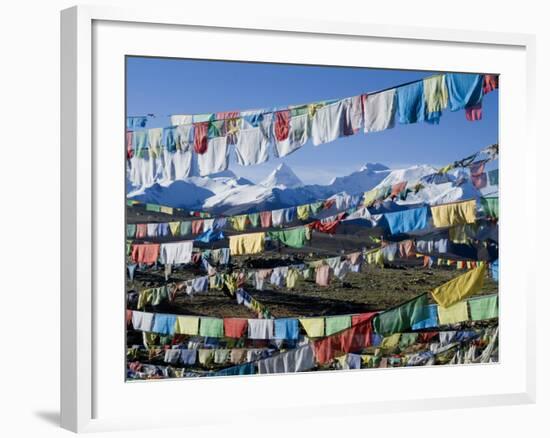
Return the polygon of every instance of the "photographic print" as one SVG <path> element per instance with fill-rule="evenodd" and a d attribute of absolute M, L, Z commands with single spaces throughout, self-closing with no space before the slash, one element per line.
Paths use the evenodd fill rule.
<path fill-rule="evenodd" d="M 126 279 L 126 380 L 138 380 L 259 375 L 405 367 L 487 364 L 499 362 L 498 342 L 499 210 L 498 75 L 487 72 L 442 72 L 127 56 L 126 61 L 126 119 L 124 125 L 126 180 Z"/>

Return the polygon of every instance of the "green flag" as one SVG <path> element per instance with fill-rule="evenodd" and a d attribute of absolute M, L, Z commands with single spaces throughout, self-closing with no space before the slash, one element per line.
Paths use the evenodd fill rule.
<path fill-rule="evenodd" d="M 200 336 L 211 337 L 224 337 L 223 319 L 218 318 L 204 317 L 200 317 L 200 328 L 199 332 Z"/>
<path fill-rule="evenodd" d="M 486 296 L 475 298 L 469 299 L 468 302 L 470 312 L 470 316 L 471 320 L 476 321 L 489 319 L 498 317 L 498 295 L 492 295 L 490 296 Z"/>
<path fill-rule="evenodd" d="M 136 230 L 136 225 L 134 224 L 127 224 L 127 228 L 126 237 L 134 238 Z"/>
<path fill-rule="evenodd" d="M 309 240 L 309 229 L 306 227 L 299 227 L 299 228 L 277 231 L 272 231 L 268 232 L 269 237 L 274 240 L 278 240 L 285 245 L 294 248 L 300 248 L 305 246 L 307 240 Z"/>
<path fill-rule="evenodd" d="M 146 211 L 156 212 L 160 212 L 161 211 L 161 207 L 160 205 L 152 204 L 146 204 Z"/>
<path fill-rule="evenodd" d="M 483 210 L 486 215 L 490 217 L 497 218 L 499 217 L 499 198 L 497 197 L 482 197 L 481 199 L 481 203 Z"/>
<path fill-rule="evenodd" d="M 260 224 L 260 217 L 259 213 L 250 213 L 249 215 L 248 213 L 248 218 L 253 228 L 254 227 L 258 227 Z"/>
<path fill-rule="evenodd" d="M 351 316 L 347 315 L 348 316 L 331 316 L 325 318 L 326 336 L 328 336 L 346 329 L 351 327 Z"/>
<path fill-rule="evenodd" d="M 423 294 L 395 308 L 382 312 L 373 319 L 374 330 L 379 334 L 386 335 L 407 331 L 411 329 L 412 325 L 425 320 L 430 317 L 428 310 L 428 298 L 427 294 Z"/>

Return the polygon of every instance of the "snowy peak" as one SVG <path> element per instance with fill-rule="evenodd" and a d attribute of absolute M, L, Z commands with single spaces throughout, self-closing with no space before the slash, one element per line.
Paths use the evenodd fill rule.
<path fill-rule="evenodd" d="M 366 163 L 357 171 L 359 172 L 363 172 L 370 173 L 380 171 L 385 171 L 390 169 L 386 166 L 380 163 Z"/>
<path fill-rule="evenodd" d="M 302 182 L 295 174 L 290 167 L 283 163 L 281 163 L 275 168 L 271 174 L 258 185 L 271 188 L 273 187 L 284 188 L 294 188 L 303 186 Z"/>
<path fill-rule="evenodd" d="M 379 187 L 391 185 L 405 181 L 412 185 L 420 181 L 424 177 L 436 173 L 437 169 L 432 166 L 428 165 L 415 165 L 410 167 L 402 169 L 395 169 L 388 173 L 388 175 L 380 182 Z"/>
<path fill-rule="evenodd" d="M 389 168 L 379 163 L 367 163 L 358 170 L 346 176 L 334 178 L 327 187 L 331 189 L 334 193 L 343 192 L 350 194 L 358 194 L 369 190 L 381 182 L 391 172 Z"/>

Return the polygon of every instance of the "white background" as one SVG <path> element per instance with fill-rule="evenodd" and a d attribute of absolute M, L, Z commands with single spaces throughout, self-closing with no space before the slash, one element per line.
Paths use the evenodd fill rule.
<path fill-rule="evenodd" d="M 2 206 L 0 215 L 3 248 L 1 265 L 3 302 L 2 323 L 3 345 L 0 369 L 2 377 L 0 390 L 2 405 L 0 428 L 5 429 L 6 436 L 53 436 L 70 434 L 58 429 L 59 305 L 59 9 L 71 6 L 71 2 L 51 0 L 47 2 L 29 1 L 3 5 L 1 19 L 2 65 L 0 72 L 0 115 L 3 141 L 1 167 Z M 230 2 L 209 1 L 207 6 L 185 4 L 185 8 L 202 9 L 206 15 L 209 9 L 226 10 L 229 21 L 232 15 L 255 14 L 291 15 L 301 18 L 426 26 L 537 33 L 537 103 L 540 121 L 544 116 L 549 96 L 546 80 L 549 76 L 550 32 L 547 28 L 547 13 L 534 2 L 526 1 L 507 7 L 502 2 L 490 0 L 484 2 L 463 0 L 454 2 L 428 1 L 356 2 L 346 1 L 300 4 L 296 1 L 248 2 L 234 0 Z M 545 284 L 541 281 L 537 304 L 539 325 L 538 348 L 538 401 L 536 405 L 453 411 L 418 412 L 357 417 L 312 419 L 289 423 L 275 415 L 272 421 L 260 420 L 256 423 L 235 423 L 224 427 L 223 433 L 206 424 L 200 432 L 204 437 L 213 434 L 278 436 L 283 433 L 323 436 L 358 434 L 406 434 L 410 436 L 425 436 L 429 431 L 445 437 L 462 436 L 508 436 L 549 429 L 544 414 L 549 412 L 548 379 L 545 367 L 549 363 L 544 315 L 549 304 Z M 548 154 L 543 152 L 544 135 L 540 135 L 540 156 L 531 158 L 542 188 Z M 546 271 L 543 249 L 548 246 L 548 235 L 539 234 L 537 238 L 540 255 L 532 257 L 531 262 L 539 264 L 539 276 Z M 131 2 L 113 1 L 98 4 L 147 5 L 151 2 L 136 1 Z M 154 5 L 179 7 L 184 2 L 156 0 Z M 546 209 L 539 205 L 539 226 L 542 231 Z M 122 436 L 151 435 L 151 431 L 114 434 Z M 545 201 L 542 189 L 539 201 Z M 155 433 L 171 433 L 166 430 Z"/>

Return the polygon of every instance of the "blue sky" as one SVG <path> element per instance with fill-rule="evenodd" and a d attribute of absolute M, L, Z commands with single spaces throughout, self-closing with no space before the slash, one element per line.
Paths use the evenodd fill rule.
<path fill-rule="evenodd" d="M 156 118 L 149 120 L 148 127 L 169 126 L 168 114 L 189 114 L 276 107 L 350 96 L 394 86 L 424 77 L 434 72 L 275 64 L 132 57 L 127 59 L 127 115 L 157 114 Z M 238 175 L 259 182 L 281 162 L 287 163 L 305 183 L 328 183 L 333 177 L 347 175 L 368 162 L 380 162 L 392 168 L 406 167 L 416 164 L 443 165 L 466 156 L 498 140 L 498 91 L 485 96 L 483 104 L 483 120 L 475 122 L 466 121 L 464 111 L 444 112 L 439 125 L 420 124 L 402 125 L 379 133 L 359 134 L 318 146 L 308 143 L 298 151 L 282 159 L 272 159 L 263 165 L 244 167 L 232 162 L 229 168 Z"/>

